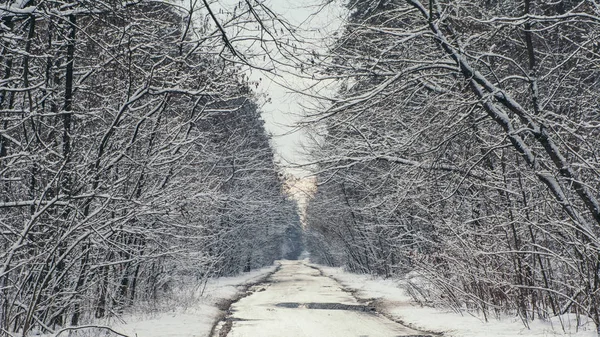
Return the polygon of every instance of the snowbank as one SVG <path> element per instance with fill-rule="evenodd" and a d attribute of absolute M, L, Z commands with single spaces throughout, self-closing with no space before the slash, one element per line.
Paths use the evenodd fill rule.
<path fill-rule="evenodd" d="M 549 322 L 537 320 L 530 323 L 530 329 L 526 328 L 518 317 L 504 317 L 499 320 L 491 319 L 488 323 L 482 318 L 467 313 L 462 315 L 454 312 L 420 306 L 414 303 L 406 293 L 403 286 L 404 281 L 378 278 L 368 275 L 359 275 L 346 272 L 339 268 L 335 268 L 313 265 L 321 270 L 326 275 L 334 278 L 348 289 L 354 291 L 357 298 L 378 300 L 385 312 L 392 318 L 398 320 L 411 327 L 432 332 L 443 332 L 445 337 L 503 337 L 526 336 L 562 336 L 585 337 L 596 337 L 596 327 L 592 321 L 580 322 L 582 326 L 577 328 L 575 315 L 563 315 L 560 320 L 558 317 Z"/>
<path fill-rule="evenodd" d="M 256 283 L 274 271 L 278 266 L 272 266 L 233 277 L 227 277 L 212 279 L 207 282 L 206 286 L 180 292 L 174 297 L 179 300 L 171 305 L 171 309 L 167 312 L 161 312 L 149 313 L 142 310 L 138 312 L 124 315 L 119 322 L 109 322 L 109 326 L 116 331 L 125 335 L 133 337 L 209 337 L 213 324 L 223 315 L 219 305 L 234 298 L 244 290 L 246 285 Z"/>

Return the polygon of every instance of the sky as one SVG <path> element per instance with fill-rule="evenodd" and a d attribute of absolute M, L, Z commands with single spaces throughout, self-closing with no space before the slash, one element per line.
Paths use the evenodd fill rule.
<path fill-rule="evenodd" d="M 268 95 L 269 102 L 263 101 L 262 114 L 267 131 L 272 134 L 272 143 L 279 163 L 286 172 L 301 177 L 309 174 L 306 170 L 296 166 L 305 163 L 310 160 L 303 153 L 303 145 L 310 143 L 305 131 L 296 127 L 296 123 L 301 120 L 305 108 L 314 108 L 319 102 L 294 91 L 306 92 L 311 87 L 315 85 L 315 81 L 298 77 L 291 73 L 275 70 L 275 75 L 258 71 L 253 71 L 250 79 L 260 79 L 257 92 Z M 307 48 L 321 50 L 324 54 L 326 47 L 322 38 L 329 36 L 342 26 L 344 11 L 338 4 L 330 1 L 329 5 L 324 5 L 327 0 L 266 0 L 265 4 L 291 24 L 298 27 L 299 34 L 307 40 Z M 334 90 L 332 84 L 324 84 L 311 89 L 322 92 Z M 298 73 L 298 69 L 289 70 Z"/>
<path fill-rule="evenodd" d="M 298 76 L 300 68 L 276 68 L 272 73 L 252 70 L 249 78 L 260 83 L 256 89 L 259 95 L 264 94 L 268 98 L 263 98 L 261 108 L 266 130 L 271 134 L 271 142 L 278 165 L 288 176 L 285 182 L 287 191 L 298 203 L 298 209 L 302 225 L 306 223 L 306 212 L 308 203 L 316 191 L 316 182 L 309 169 L 304 165 L 310 161 L 310 157 L 306 156 L 305 146 L 311 144 L 306 129 L 296 127 L 302 119 L 306 109 L 314 109 L 325 103 L 303 94 L 308 92 L 317 95 L 332 95 L 336 87 L 335 83 L 317 82 L 306 77 Z M 298 34 L 305 43 L 298 49 L 312 49 L 323 55 L 326 51 L 328 38 L 342 27 L 345 12 L 339 5 L 340 1 L 322 0 L 264 0 L 267 7 L 292 25 L 298 27 Z"/>
<path fill-rule="evenodd" d="M 310 159 L 303 148 L 311 143 L 305 129 L 298 128 L 297 123 L 301 121 L 307 107 L 311 113 L 326 110 L 326 100 L 311 99 L 306 93 L 318 96 L 332 96 L 336 89 L 336 82 L 313 81 L 306 71 L 299 77 L 300 71 L 297 67 L 274 65 L 278 63 L 290 64 L 290 60 L 278 53 L 273 43 L 259 44 L 263 40 L 257 21 L 248 14 L 239 17 L 239 7 L 243 4 L 242 0 L 171 0 L 180 3 L 182 7 L 200 9 L 196 14 L 198 20 L 209 22 L 213 21 L 205 7 L 208 2 L 212 13 L 225 31 L 235 51 L 249 62 L 253 67 L 245 67 L 248 79 L 255 89 L 267 132 L 271 135 L 271 140 L 277 164 L 284 172 L 300 178 L 311 174 L 305 165 Z M 342 5 L 343 0 L 252 0 L 254 8 L 258 8 L 257 3 L 263 4 L 279 18 L 289 24 L 286 29 L 280 29 L 283 25 L 263 20 L 263 24 L 267 26 L 270 32 L 276 32 L 274 38 L 280 41 L 290 41 L 299 49 L 294 48 L 293 56 L 301 56 L 307 63 L 314 50 L 320 55 L 327 54 L 327 43 L 333 41 L 332 34 L 341 29 L 347 12 Z M 240 62 L 240 57 L 234 57 L 230 60 Z M 259 70 L 262 67 L 270 68 L 268 72 Z M 293 34 L 300 39 L 289 38 Z M 308 54 L 299 51 L 310 50 Z M 238 16 L 238 21 L 231 19 Z M 198 26 L 204 26 L 201 21 Z M 261 17 L 267 16 L 262 12 Z M 246 22 L 240 24 L 239 20 Z"/>
<path fill-rule="evenodd" d="M 305 112 L 313 114 L 317 111 L 325 111 L 328 101 L 311 98 L 313 96 L 332 96 L 336 90 L 338 83 L 312 80 L 306 65 L 303 70 L 289 66 L 292 62 L 278 53 L 272 42 L 261 45 L 260 41 L 266 41 L 260 35 L 260 28 L 253 18 L 246 16 L 240 20 L 249 20 L 244 24 L 230 20 L 239 13 L 238 6 L 244 2 L 237 0 L 207 0 L 213 13 L 221 24 L 234 48 L 252 67 L 245 67 L 249 82 L 255 90 L 267 133 L 271 134 L 271 142 L 275 155 L 276 163 L 287 176 L 286 189 L 298 202 L 302 219 L 308 201 L 316 190 L 316 182 L 307 165 L 312 159 L 306 155 L 305 146 L 310 146 L 311 142 L 306 129 L 298 128 L 297 123 L 303 120 Z M 289 24 L 286 29 L 281 29 L 282 25 L 267 21 L 262 24 L 269 26 L 275 24 L 276 29 L 270 26 L 270 31 L 275 32 L 277 41 L 292 41 L 286 44 L 293 57 L 299 57 L 312 64 L 306 60 L 317 54 L 324 56 L 327 52 L 327 44 L 333 41 L 332 35 L 341 29 L 347 12 L 341 5 L 344 0 L 252 0 L 262 3 L 278 17 Z M 203 6 L 204 1 L 196 0 L 179 0 L 184 7 L 194 4 L 200 8 L 198 19 L 211 22 L 209 14 Z M 260 71 L 262 67 L 270 68 L 269 71 Z M 232 60 L 240 64 L 240 57 Z M 290 38 L 293 33 L 298 39 Z M 278 64 L 283 63 L 288 65 L 283 67 Z"/>

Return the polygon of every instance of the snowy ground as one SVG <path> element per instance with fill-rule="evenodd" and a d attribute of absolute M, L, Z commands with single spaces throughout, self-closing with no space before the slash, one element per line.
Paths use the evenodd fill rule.
<path fill-rule="evenodd" d="M 264 283 L 253 288 L 254 293 L 243 298 L 232 306 L 232 315 L 228 317 L 227 323 L 220 329 L 229 337 L 361 337 L 368 336 L 387 337 L 410 336 L 427 336 L 425 334 L 403 326 L 373 311 L 366 305 L 360 302 L 348 292 L 344 291 L 339 284 L 329 277 L 322 276 L 319 270 L 310 267 L 301 261 L 281 261 L 281 268 Z"/>
<path fill-rule="evenodd" d="M 559 336 L 596 337 L 595 326 L 592 322 L 588 322 L 584 326 L 577 329 L 573 317 L 563 316 L 562 323 L 558 318 L 550 322 L 546 322 L 538 320 L 530 323 L 530 329 L 525 328 L 518 317 L 506 317 L 501 320 L 492 320 L 486 323 L 482 318 L 467 314 L 461 315 L 455 312 L 423 307 L 413 304 L 410 297 L 404 292 L 401 280 L 387 280 L 366 275 L 358 275 L 345 272 L 340 268 L 317 266 L 326 275 L 334 278 L 348 289 L 356 290 L 355 296 L 365 299 L 378 299 L 387 314 L 393 318 L 401 321 L 414 328 L 437 332 L 444 332 L 444 336 L 451 337 L 504 337 L 527 336 Z M 567 332 L 563 332 L 563 324 Z"/>
<path fill-rule="evenodd" d="M 415 305 L 403 289 L 403 280 L 391 280 L 345 272 L 340 268 L 335 268 L 312 265 L 305 261 L 280 261 L 281 268 L 265 282 L 251 287 L 250 294 L 232 305 L 230 316 L 220 324 L 217 332 L 213 336 L 241 337 L 248 336 L 256 337 L 335 336 L 370 336 L 374 337 L 401 336 L 425 336 L 431 334 L 417 331 L 441 332 L 444 337 L 507 337 L 524 336 L 529 337 L 554 336 L 597 337 L 594 324 L 590 322 L 579 328 L 565 316 L 551 322 L 535 321 L 530 324 L 530 329 L 525 328 L 518 318 L 512 317 L 486 322 L 481 318 L 468 314 L 462 315 L 452 312 Z M 212 326 L 225 315 L 218 305 L 239 297 L 249 285 L 255 284 L 274 272 L 278 266 L 273 266 L 234 277 L 211 279 L 203 290 L 194 287 L 174 294 L 172 299 L 153 313 L 143 308 L 126 315 L 118 322 L 97 322 L 129 337 L 210 337 Z M 376 299 L 377 306 L 386 316 L 370 312 L 370 303 Z M 319 305 L 336 303 L 353 309 L 314 307 Z M 393 321 L 400 321 L 414 329 L 398 324 Z M 366 310 L 355 310 L 362 306 Z"/>
<path fill-rule="evenodd" d="M 274 271 L 277 266 L 272 266 L 240 275 L 235 277 L 219 278 L 209 280 L 202 295 L 200 289 L 196 289 L 187 294 L 177 294 L 177 302 L 173 304 L 171 311 L 153 314 L 143 314 L 139 313 L 123 316 L 123 322 L 116 322 L 111 325 L 113 329 L 131 337 L 208 337 L 213 325 L 223 313 L 218 307 L 219 303 L 236 297 L 244 289 L 245 285 L 255 283 Z"/>

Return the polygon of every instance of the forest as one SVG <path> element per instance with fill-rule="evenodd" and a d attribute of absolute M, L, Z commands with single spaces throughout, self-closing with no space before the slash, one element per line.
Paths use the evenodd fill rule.
<path fill-rule="evenodd" d="M 417 272 L 425 282 L 416 282 L 412 290 L 414 298 L 424 304 L 479 311 L 490 319 L 504 313 L 516 313 L 524 323 L 569 313 L 592 318 L 598 327 L 600 320 L 600 78 L 600 5 L 597 1 L 491 0 L 393 0 L 371 1 L 351 0 L 344 2 L 350 12 L 347 23 L 318 66 L 321 78 L 334 78 L 342 83 L 331 107 L 313 116 L 315 145 L 313 151 L 319 188 L 308 209 L 307 244 L 317 262 L 333 265 L 344 265 L 352 271 L 397 277 Z"/>
<path fill-rule="evenodd" d="M 232 12 L 222 10 L 226 0 L 5 0 L 0 3 L 0 336 L 25 336 L 32 331 L 47 333 L 109 317 L 118 317 L 130 307 L 159 300 L 181 281 L 233 275 L 272 264 L 279 259 L 295 259 L 305 249 L 311 262 L 394 279 L 411 279 L 407 290 L 418 304 L 481 313 L 487 321 L 511 313 L 525 324 L 568 314 L 591 318 L 600 331 L 600 4 L 595 0 L 329 0 L 343 8 L 343 24 L 321 50 L 303 39 L 299 29 L 268 8 L 268 2 L 254 0 L 232 1 Z M 248 74 L 250 70 L 277 73 L 278 66 L 304 80 L 335 83 L 334 93 L 308 92 L 319 108 L 306 109 L 300 128 L 308 135 L 308 163 L 297 163 L 317 185 L 300 206 L 285 185 L 291 179 L 278 161 L 261 113 L 260 83 Z"/>
<path fill-rule="evenodd" d="M 11 1 L 0 5 L 0 121 L 0 336 L 12 336 L 11 332 L 48 331 L 120 313 L 135 303 L 154 301 L 181 280 L 234 274 L 272 264 L 274 260 L 298 250 L 291 238 L 300 232 L 295 202 L 282 193 L 282 182 L 251 86 L 239 68 L 218 56 L 219 36 L 192 26 L 191 13 L 171 4 L 153 1 Z"/>

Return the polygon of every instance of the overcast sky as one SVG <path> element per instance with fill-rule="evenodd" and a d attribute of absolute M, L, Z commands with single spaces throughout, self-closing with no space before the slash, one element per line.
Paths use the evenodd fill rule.
<path fill-rule="evenodd" d="M 262 108 L 267 131 L 273 134 L 272 140 L 273 146 L 284 168 L 288 164 L 304 163 L 301 145 L 306 142 L 305 134 L 302 130 L 294 132 L 296 123 L 300 120 L 304 110 L 303 106 L 314 106 L 316 102 L 307 97 L 297 93 L 293 93 L 276 82 L 280 82 L 304 92 L 305 88 L 314 84 L 309 80 L 301 79 L 281 71 L 276 73 L 281 77 L 275 77 L 270 74 L 253 71 L 251 77 L 255 79 L 258 77 L 263 78 L 257 92 L 267 93 L 272 102 L 265 103 Z M 336 4 L 323 5 L 327 0 L 270 0 L 265 2 L 273 11 L 281 15 L 293 25 L 299 26 L 301 35 L 309 40 L 309 43 L 317 43 L 323 36 L 328 36 L 341 27 L 342 23 L 343 10 Z M 299 169 L 287 168 L 286 171 L 299 175 L 303 175 L 303 170 Z M 320 45 L 324 52 L 325 45 Z"/>
<path fill-rule="evenodd" d="M 234 48 L 254 66 L 246 71 L 250 81 L 260 84 L 255 87 L 267 131 L 272 135 L 272 143 L 278 164 L 286 171 L 300 177 L 307 175 L 307 171 L 296 166 L 306 163 L 310 159 L 303 155 L 303 146 L 309 142 L 305 131 L 297 128 L 297 123 L 301 121 L 307 107 L 314 109 L 317 105 L 326 103 L 301 94 L 306 93 L 321 95 L 330 95 L 335 92 L 336 83 L 332 82 L 326 83 L 298 77 L 293 74 L 300 74 L 300 69 L 279 66 L 275 67 L 258 42 L 262 40 L 256 23 L 251 23 L 251 18 L 246 25 L 240 25 L 231 20 L 240 4 L 240 0 L 216 0 L 209 2 L 213 13 L 224 26 L 230 41 L 234 41 Z M 341 0 L 260 0 L 265 6 L 296 28 L 294 35 L 299 38 L 296 42 L 280 25 L 275 29 L 270 25 L 270 32 L 284 33 L 275 37 L 279 41 L 289 40 L 298 47 L 298 53 L 294 53 L 295 57 L 302 54 L 299 50 L 314 50 L 321 54 L 326 54 L 326 43 L 332 41 L 331 37 L 333 33 L 341 28 L 346 12 L 340 5 Z M 194 2 L 201 9 L 197 14 L 200 20 L 211 21 L 200 0 L 170 0 L 180 2 L 185 8 Z M 266 47 L 269 51 L 269 56 L 280 62 L 290 64 L 289 60 L 281 57 L 272 43 L 268 43 Z M 267 67 L 274 68 L 272 72 L 262 72 L 255 67 Z M 315 111 L 322 111 L 322 107 Z M 265 21 L 266 25 L 272 24 Z M 303 76 L 308 76 L 305 71 Z M 309 57 L 308 53 L 303 55 Z"/>

